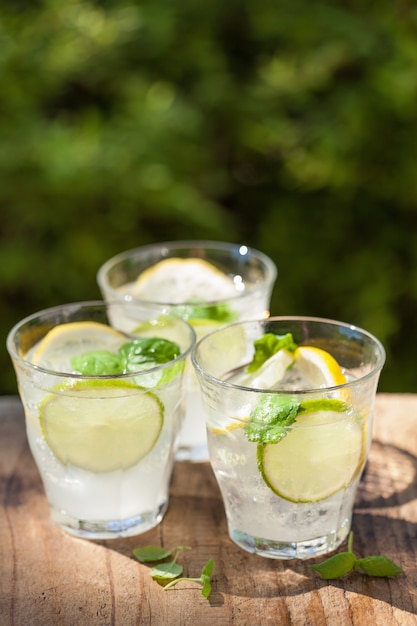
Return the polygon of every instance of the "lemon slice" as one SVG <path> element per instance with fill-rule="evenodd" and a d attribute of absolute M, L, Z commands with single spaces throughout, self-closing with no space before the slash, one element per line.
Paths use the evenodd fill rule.
<path fill-rule="evenodd" d="M 43 435 L 54 456 L 64 465 L 72 465 L 90 472 L 99 473 L 125 470 L 135 465 L 151 451 L 159 437 L 163 423 L 163 405 L 155 395 L 124 381 L 106 381 L 94 380 L 81 382 L 70 389 L 63 387 L 45 399 L 40 408 L 40 422 Z"/>
<path fill-rule="evenodd" d="M 158 262 L 141 273 L 132 288 L 132 295 L 158 302 L 182 303 L 189 302 L 204 302 L 215 301 L 231 297 L 236 295 L 236 290 L 232 279 L 206 260 L 197 258 L 179 258 L 173 257 Z"/>
<path fill-rule="evenodd" d="M 345 384 L 347 380 L 339 365 L 332 355 L 326 351 L 322 349 L 310 346 L 299 346 L 294 352 L 296 367 L 304 379 L 309 381 L 311 388 L 330 387 Z"/>
<path fill-rule="evenodd" d="M 274 444 L 259 444 L 257 453 L 259 469 L 264 480 L 276 495 L 293 502 L 316 502 L 327 498 L 349 485 L 362 469 L 365 457 L 364 450 L 365 444 L 361 421 L 353 418 L 345 413 L 325 410 L 299 416 L 289 432 L 282 440 Z"/>
<path fill-rule="evenodd" d="M 44 368 L 62 372 L 71 373 L 70 358 L 80 353 L 99 349 L 117 350 L 126 339 L 124 335 L 113 328 L 103 323 L 88 321 L 72 322 L 59 325 L 51 329 L 37 345 L 31 355 L 27 355 L 32 363 Z"/>
<path fill-rule="evenodd" d="M 258 389 L 272 389 L 284 379 L 288 369 L 294 362 L 294 357 L 292 353 L 286 349 L 281 349 L 264 362 L 264 363 L 255 373 L 246 374 L 243 376 L 240 384 Z"/>

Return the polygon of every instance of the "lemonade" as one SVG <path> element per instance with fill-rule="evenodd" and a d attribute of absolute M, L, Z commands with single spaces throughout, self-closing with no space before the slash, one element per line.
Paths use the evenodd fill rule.
<path fill-rule="evenodd" d="M 239 320 L 267 316 L 271 292 L 276 276 L 276 266 L 265 254 L 241 245 L 204 241 L 179 241 L 151 245 L 122 253 L 106 262 L 98 271 L 98 282 L 104 298 L 108 300 L 123 299 L 162 303 L 171 311 L 186 319 L 194 328 L 197 340 L 229 323 Z M 177 460 L 208 461 L 207 436 L 199 386 L 191 367 L 187 375 L 186 413 L 176 456 Z"/>
<path fill-rule="evenodd" d="M 192 328 L 180 319 L 148 307 L 129 304 L 80 303 L 49 309 L 24 320 L 9 333 L 8 346 L 16 371 L 20 394 L 25 410 L 28 441 L 42 478 L 53 519 L 60 527 L 73 534 L 93 538 L 107 538 L 137 534 L 155 526 L 162 518 L 168 504 L 168 491 L 174 458 L 174 451 L 183 416 L 183 378 L 186 360 L 194 340 Z M 115 329 L 114 319 L 120 322 Z"/>
<path fill-rule="evenodd" d="M 306 558 L 326 553 L 336 548 L 349 533 L 356 491 L 367 459 L 371 439 L 373 406 L 379 373 L 384 363 L 384 352 L 380 343 L 365 331 L 337 322 L 307 318 L 271 318 L 266 320 L 231 325 L 203 339 L 194 349 L 193 360 L 201 387 L 207 423 L 210 460 L 223 497 L 231 539 L 247 551 L 271 558 Z"/>

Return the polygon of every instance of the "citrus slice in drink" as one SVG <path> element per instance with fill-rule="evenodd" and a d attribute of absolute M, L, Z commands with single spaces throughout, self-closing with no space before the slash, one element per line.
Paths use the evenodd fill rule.
<path fill-rule="evenodd" d="M 216 267 L 204 259 L 196 258 L 180 258 L 172 257 L 161 261 L 143 271 L 139 276 L 132 288 L 132 295 L 158 302 L 180 303 L 191 302 L 201 302 L 216 301 L 237 295 L 236 290 L 232 279 Z"/>
<path fill-rule="evenodd" d="M 328 387 L 337 386 L 346 383 L 347 379 L 335 358 L 328 352 L 322 349 L 311 346 L 299 346 L 294 352 L 296 366 L 303 378 L 308 381 L 312 388 Z"/>
<path fill-rule="evenodd" d="M 195 332 L 197 342 L 206 335 L 219 329 L 226 324 L 225 323 L 209 319 L 189 319 L 188 322 L 193 328 Z"/>
<path fill-rule="evenodd" d="M 125 381 L 90 380 L 79 382 L 70 388 L 62 386 L 44 400 L 40 408 L 40 421 L 42 432 L 46 442 L 56 458 L 64 465 L 71 465 L 90 472 L 99 473 L 125 470 L 139 463 L 154 447 L 159 437 L 163 424 L 163 405 L 154 394 Z"/>
<path fill-rule="evenodd" d="M 57 371 L 71 373 L 72 369 L 70 362 L 71 357 L 88 351 L 109 349 L 116 351 L 126 340 L 126 335 L 103 323 L 91 321 L 82 321 L 80 322 L 71 322 L 58 325 L 51 329 L 36 346 L 33 352 L 29 357 L 32 363 L 41 367 Z"/>
<path fill-rule="evenodd" d="M 259 470 L 265 482 L 276 495 L 293 502 L 317 502 L 327 498 L 349 485 L 362 468 L 365 456 L 364 451 L 365 446 L 362 421 L 344 412 L 321 410 L 310 413 L 305 413 L 297 417 L 296 421 L 283 439 L 276 443 L 258 445 L 257 458 Z"/>
<path fill-rule="evenodd" d="M 241 382 L 239 384 L 258 389 L 272 389 L 284 379 L 288 369 L 294 362 L 294 355 L 288 350 L 283 348 L 279 350 L 264 362 L 260 368 L 254 372 L 243 375 Z"/>

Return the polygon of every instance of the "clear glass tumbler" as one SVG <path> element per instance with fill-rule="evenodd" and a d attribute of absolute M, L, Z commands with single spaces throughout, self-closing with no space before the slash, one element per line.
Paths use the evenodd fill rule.
<path fill-rule="evenodd" d="M 209 335 L 196 344 L 192 358 L 201 388 L 207 424 L 210 460 L 222 493 L 231 539 L 245 550 L 265 557 L 288 559 L 313 557 L 336 549 L 349 533 L 356 491 L 367 459 L 371 440 L 374 403 L 379 375 L 385 360 L 385 353 L 380 341 L 364 330 L 338 321 L 298 317 L 272 317 L 268 319 L 232 324 Z"/>
<path fill-rule="evenodd" d="M 193 327 L 198 339 L 228 323 L 244 319 L 253 319 L 268 316 L 271 294 L 278 272 L 273 261 L 263 253 L 247 246 L 231 243 L 207 241 L 174 241 L 148 245 L 121 253 L 107 261 L 98 271 L 97 279 L 103 298 L 107 300 L 126 299 L 162 303 L 172 311 L 187 320 Z M 178 461 L 208 461 L 207 438 L 199 388 L 192 367 L 187 376 L 186 411 L 185 420 L 181 431 L 176 457 Z"/>
<path fill-rule="evenodd" d="M 184 408 L 184 371 L 195 337 L 193 329 L 182 319 L 155 307 L 124 302 L 106 303 L 100 301 L 66 304 L 41 311 L 24 319 L 14 326 L 7 337 L 7 347 L 15 369 L 19 391 L 25 412 L 28 441 L 44 485 L 53 521 L 64 530 L 76 536 L 97 539 L 129 536 L 145 532 L 160 522 L 168 505 L 168 490 L 173 466 L 175 445 L 182 421 Z"/>

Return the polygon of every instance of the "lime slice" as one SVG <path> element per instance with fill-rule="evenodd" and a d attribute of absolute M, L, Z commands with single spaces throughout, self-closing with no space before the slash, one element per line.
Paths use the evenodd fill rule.
<path fill-rule="evenodd" d="M 189 319 L 188 322 L 193 328 L 195 332 L 196 336 L 196 342 L 197 342 L 206 335 L 219 329 L 226 323 L 217 321 L 210 319 Z"/>
<path fill-rule="evenodd" d="M 69 464 L 91 472 L 100 473 L 127 469 L 135 465 L 151 451 L 159 437 L 163 423 L 163 405 L 155 395 L 125 381 L 92 380 L 80 382 L 69 389 L 65 387 L 58 388 L 56 393 L 47 397 L 40 407 L 40 422 L 43 435 L 49 447 L 57 459 L 65 465 Z"/>
<path fill-rule="evenodd" d="M 361 422 L 343 413 L 331 411 L 318 411 L 299 416 L 289 432 L 282 440 L 274 444 L 259 444 L 257 453 L 259 470 L 265 482 L 276 495 L 293 502 L 317 502 L 329 497 L 349 485 L 361 469 L 364 461 L 364 440 Z"/>
<path fill-rule="evenodd" d="M 206 260 L 198 258 L 176 258 L 172 257 L 158 262 L 141 273 L 132 288 L 132 295 L 158 302 L 169 302 L 174 303 L 215 301 L 231 297 L 236 295 L 236 290 L 232 279 Z"/>
<path fill-rule="evenodd" d="M 51 329 L 43 338 L 28 357 L 34 365 L 63 372 L 72 372 L 70 361 L 71 357 L 88 351 L 109 349 L 116 351 L 126 340 L 125 335 L 105 324 L 91 321 L 84 321 L 80 322 L 71 322 L 58 325 Z"/>

